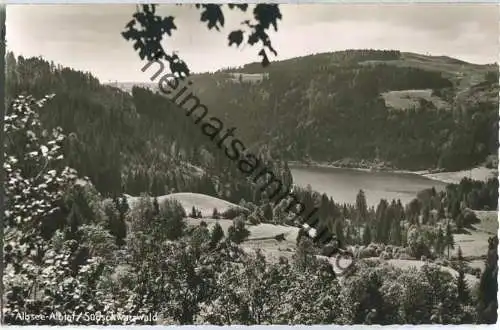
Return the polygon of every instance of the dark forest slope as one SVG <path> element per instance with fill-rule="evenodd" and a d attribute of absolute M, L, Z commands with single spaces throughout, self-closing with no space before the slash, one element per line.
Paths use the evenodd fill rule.
<path fill-rule="evenodd" d="M 311 55 L 272 63 L 265 69 L 258 63 L 252 63 L 236 69 L 229 69 L 210 74 L 192 76 L 197 95 L 213 114 L 235 125 L 241 138 L 249 144 L 267 144 L 284 159 L 291 160 L 337 161 L 351 159 L 346 163 L 355 164 L 363 160 L 405 169 L 419 169 L 440 168 L 450 170 L 463 169 L 483 162 L 488 155 L 498 153 L 498 67 L 494 65 L 475 65 L 445 56 L 429 56 L 395 51 L 349 50 L 340 52 Z"/>

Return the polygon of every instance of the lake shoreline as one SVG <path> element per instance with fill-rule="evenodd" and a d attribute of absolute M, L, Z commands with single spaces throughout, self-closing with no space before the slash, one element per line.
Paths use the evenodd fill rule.
<path fill-rule="evenodd" d="M 346 169 L 358 171 L 369 172 L 383 172 L 399 174 L 408 174 L 423 175 L 439 173 L 440 172 L 436 172 L 427 170 L 414 171 L 408 170 L 395 169 L 387 167 L 370 167 L 348 166 L 340 166 L 334 163 L 326 162 L 308 162 L 294 161 L 290 161 L 287 163 L 291 166 L 300 167 L 321 168 L 342 169 Z"/>
<path fill-rule="evenodd" d="M 489 178 L 498 176 L 498 171 L 495 169 L 491 169 L 480 166 L 470 169 L 450 172 L 435 170 L 421 170 L 417 171 L 394 169 L 387 167 L 378 167 L 374 166 L 370 167 L 345 166 L 341 166 L 328 162 L 314 162 L 292 161 L 287 162 L 291 167 L 314 168 L 346 169 L 357 171 L 379 173 L 409 174 L 416 175 L 429 179 L 449 184 L 457 184 L 465 177 L 480 181 L 487 181 Z"/>

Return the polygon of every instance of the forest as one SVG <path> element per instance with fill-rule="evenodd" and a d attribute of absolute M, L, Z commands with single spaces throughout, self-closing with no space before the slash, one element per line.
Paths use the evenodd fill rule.
<path fill-rule="evenodd" d="M 403 54 L 397 51 L 351 50 L 342 52 L 319 54 L 275 62 L 263 69 L 258 62 L 238 68 L 230 68 L 193 77 L 197 95 L 219 118 L 228 118 L 247 142 L 267 145 L 278 153 L 281 159 L 292 161 L 337 162 L 345 160 L 356 167 L 363 160 L 375 163 L 383 163 L 384 167 L 415 170 L 442 169 L 453 171 L 467 168 L 483 163 L 488 155 L 497 155 L 498 127 L 498 67 L 477 67 L 471 64 L 470 75 L 483 75 L 482 81 L 468 85 L 448 70 L 438 68 L 442 63 L 444 68 L 457 60 Z M 450 107 L 446 108 L 424 99 L 417 99 L 417 105 L 405 110 L 390 109 L 383 100 L 382 93 L 404 90 L 430 90 Z M 237 83 L 227 76 L 236 73 L 266 74 L 267 78 L 258 83 L 242 80 Z M 460 71 L 463 64 L 454 64 Z"/>
<path fill-rule="evenodd" d="M 368 207 L 362 190 L 352 205 L 340 204 L 308 187 L 294 190 L 305 206 L 318 207 L 319 227 L 326 227 L 345 247 L 354 249 L 358 257 L 352 273 L 340 278 L 319 255 L 327 254 L 332 244 L 319 245 L 300 230 L 292 257 L 272 262 L 261 252 L 250 253 L 242 248 L 252 226 L 261 223 L 296 226 L 294 215 L 286 212 L 286 204 L 273 205 L 265 193 L 252 186 L 233 164 L 196 130 L 191 129 L 191 123 L 162 96 L 144 88 L 134 88 L 131 94 L 101 83 L 90 74 L 62 67 L 41 58 L 17 58 L 11 53 L 6 57 L 9 106 L 6 119 L 6 205 L 5 254 L 6 322 L 10 324 L 34 324 L 15 316 L 22 312 L 30 314 L 89 313 L 137 315 L 158 314 L 157 324 L 429 324 L 496 323 L 497 315 L 498 237 L 490 237 L 482 271 L 468 267 L 460 249 L 453 255 L 454 234 L 470 228 L 479 221 L 473 211 L 498 209 L 498 179 L 482 182 L 465 179 L 439 192 L 432 188 L 422 191 L 407 206 L 398 201 L 381 200 L 376 208 Z M 430 109 L 391 113 L 378 101 L 369 102 L 362 97 L 374 96 L 401 78 L 389 67 L 359 69 L 355 58 L 345 62 L 338 73 L 349 78 L 358 69 L 355 80 L 347 87 L 332 77 L 332 90 L 337 90 L 328 103 L 323 98 L 326 75 L 307 81 L 305 73 L 273 76 L 279 65 L 269 67 L 268 93 L 252 99 L 263 88 L 251 84 L 220 83 L 220 89 L 235 96 L 233 102 L 220 100 L 219 109 L 228 109 L 249 122 L 239 131 L 256 144 L 253 149 L 284 182 L 294 183 L 286 161 L 318 155 L 368 158 L 377 149 L 380 157 L 401 166 L 445 166 L 447 161 L 461 168 L 481 162 L 499 146 L 491 133 L 491 104 L 469 109 L 467 115 Z M 227 233 L 217 224 L 210 229 L 194 208 L 189 216 L 179 202 L 147 198 L 176 192 L 194 192 L 216 197 L 238 204 L 243 208 L 213 213 L 213 217 L 233 221 Z M 406 69 L 403 88 L 451 88 L 450 82 L 437 75 Z M 293 125 L 298 119 L 317 128 L 302 131 L 302 139 L 285 154 L 279 149 L 298 131 Z M 412 134 L 399 136 L 407 154 L 389 148 L 389 139 L 406 122 Z M 422 268 L 403 269 L 382 263 L 388 259 L 424 260 Z M 326 138 L 334 131 L 339 147 L 308 145 L 313 133 Z M 333 116 L 347 115 L 344 125 L 319 127 L 317 123 L 328 123 L 326 108 L 335 103 Z M 96 324 L 83 320 L 38 320 L 36 324 Z M 255 129 L 261 125 L 272 143 L 259 145 Z M 415 148 L 414 141 L 433 141 L 436 126 L 444 139 Z M 258 115 L 267 102 L 277 104 L 267 118 Z M 131 208 L 124 194 L 141 195 L 140 203 Z M 304 80 L 310 85 L 309 99 L 298 98 Z M 291 129 L 266 128 L 275 115 L 280 125 Z M 478 286 L 471 286 L 466 280 L 467 274 L 478 277 Z M 373 91 L 373 80 L 378 74 L 386 75 Z M 365 140 L 378 129 L 380 140 Z M 462 143 L 474 143 L 465 156 Z M 299 115 L 295 104 L 300 104 L 308 111 Z M 456 271 L 457 275 L 441 269 L 442 264 Z M 188 224 L 188 217 L 199 220 L 195 226 Z M 392 116 L 398 117 L 398 125 L 390 125 Z M 207 105 L 216 95 L 211 96 L 207 87 Z M 397 51 L 386 56 L 398 57 Z M 199 79 L 213 79 L 210 74 Z"/>

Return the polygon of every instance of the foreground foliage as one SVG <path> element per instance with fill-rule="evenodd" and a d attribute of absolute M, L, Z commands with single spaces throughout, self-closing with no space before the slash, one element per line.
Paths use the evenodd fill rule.
<path fill-rule="evenodd" d="M 6 289 L 6 323 L 11 324 L 126 324 L 130 323 L 165 324 L 353 324 L 361 323 L 376 324 L 468 323 L 496 321 L 496 285 L 497 240 L 491 239 L 486 270 L 482 276 L 477 302 L 468 298 L 468 288 L 431 263 L 419 270 L 399 270 L 373 262 L 360 262 L 349 277 L 339 279 L 332 273 L 330 265 L 314 256 L 314 244 L 305 237 L 300 239 L 297 251 L 292 260 L 281 259 L 279 263 L 269 263 L 262 254 L 244 252 L 238 244 L 246 237 L 245 223 L 237 219 L 228 239 L 217 225 L 211 231 L 200 219 L 200 225 L 193 228 L 185 227 L 185 210 L 173 200 L 160 205 L 157 201 L 145 198 L 130 212 L 123 201 L 105 199 L 85 180 L 77 180 L 77 173 L 64 165 L 64 137 L 60 129 L 50 132 L 41 127 L 38 112 L 48 99 L 37 100 L 31 97 L 21 97 L 14 101 L 6 119 L 8 141 L 5 167 L 7 174 L 6 242 L 5 246 L 6 272 L 3 279 Z M 109 315 L 119 313 L 132 316 L 158 314 L 158 319 L 95 320 L 84 316 L 98 313 Z M 19 313 L 51 315 L 82 315 L 78 318 L 48 318 L 44 320 L 28 320 Z M 357 221 L 361 222 L 370 216 L 361 193 L 356 207 Z M 125 239 L 113 224 L 122 217 L 127 226 Z M 333 214 L 339 214 L 345 210 L 336 210 Z M 409 235 L 408 242 L 412 242 L 413 236 Z"/>

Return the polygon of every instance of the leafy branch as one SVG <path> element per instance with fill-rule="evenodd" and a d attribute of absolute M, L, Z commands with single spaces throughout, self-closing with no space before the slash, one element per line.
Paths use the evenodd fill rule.
<path fill-rule="evenodd" d="M 171 37 L 173 32 L 177 27 L 174 22 L 175 18 L 171 16 L 162 17 L 156 14 L 156 4 L 146 4 L 137 7 L 137 11 L 133 14 L 133 19 L 126 24 L 125 29 L 121 34 L 128 41 L 133 41 L 134 50 L 138 51 L 141 60 L 164 60 L 169 61 L 171 73 L 180 78 L 188 76 L 190 71 L 186 63 L 174 52 L 170 52 L 161 45 L 165 35 Z M 278 32 L 278 20 L 283 19 L 278 4 L 257 4 L 253 10 L 253 20 L 244 20 L 241 24 L 247 28 L 231 31 L 228 35 L 229 47 L 234 44 L 238 47 L 245 42 L 251 46 L 258 44 L 262 45 L 258 55 L 262 57 L 261 63 L 264 67 L 270 64 L 267 50 L 277 56 L 277 52 L 273 47 L 268 31 L 272 27 Z M 201 12 L 200 21 L 207 24 L 207 29 L 220 31 L 225 23 L 225 18 L 222 4 L 196 4 L 195 7 Z M 248 4 L 227 4 L 230 10 L 238 9 L 244 12 L 248 11 Z"/>

